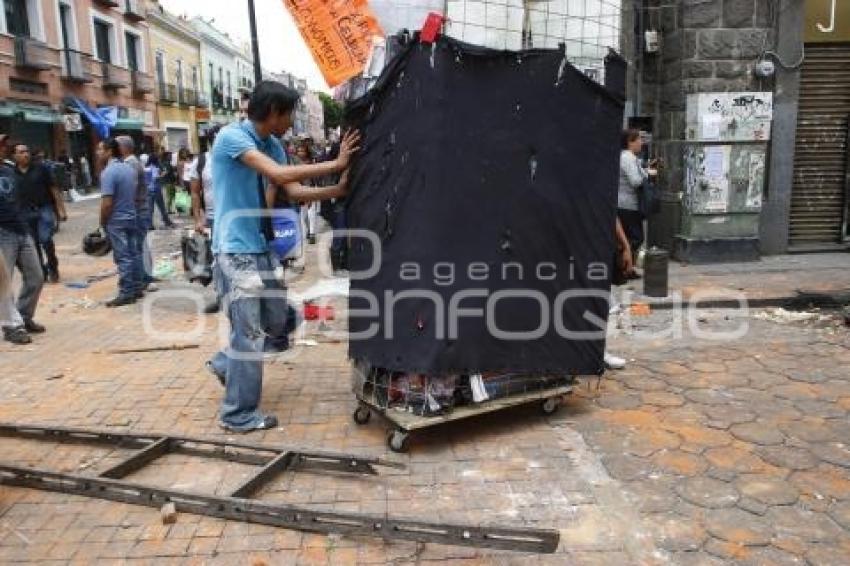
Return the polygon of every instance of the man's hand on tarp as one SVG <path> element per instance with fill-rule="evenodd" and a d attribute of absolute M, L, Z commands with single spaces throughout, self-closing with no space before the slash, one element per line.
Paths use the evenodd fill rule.
<path fill-rule="evenodd" d="M 361 136 L 358 130 L 350 130 L 343 135 L 340 147 L 339 156 L 336 161 L 339 171 L 344 171 L 350 166 L 352 157 L 359 151 Z"/>

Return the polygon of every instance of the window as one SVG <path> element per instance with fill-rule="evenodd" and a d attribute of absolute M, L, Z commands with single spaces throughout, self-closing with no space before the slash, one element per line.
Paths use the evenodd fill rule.
<path fill-rule="evenodd" d="M 68 4 L 63 3 L 59 3 L 59 15 L 62 46 L 65 49 L 70 49 L 74 47 L 75 43 L 73 39 L 72 32 L 75 28 L 71 8 Z"/>
<path fill-rule="evenodd" d="M 231 76 L 231 72 L 227 70 L 227 98 L 232 98 L 232 89 Z"/>
<path fill-rule="evenodd" d="M 199 81 L 198 66 L 192 66 L 192 83 L 191 81 L 192 89 L 197 93 L 199 90 Z"/>
<path fill-rule="evenodd" d="M 17 36 L 30 37 L 30 30 L 29 19 L 26 0 L 4 0 L 4 7 L 6 23 L 8 33 Z"/>
<path fill-rule="evenodd" d="M 165 64 L 164 53 L 161 51 L 157 51 L 155 57 L 155 70 L 157 82 L 161 85 L 165 83 Z"/>
<path fill-rule="evenodd" d="M 95 46 L 95 54 L 100 61 L 107 63 L 113 63 L 112 50 L 110 38 L 112 25 L 97 19 L 94 22 Z"/>
<path fill-rule="evenodd" d="M 182 91 L 183 87 L 183 64 L 182 60 L 178 59 L 175 63 L 175 83 L 178 87 L 178 89 Z"/>
<path fill-rule="evenodd" d="M 135 35 L 129 32 L 125 32 L 125 36 L 127 60 L 127 67 L 134 72 L 142 70 L 140 66 L 140 53 L 139 49 L 140 39 Z"/>

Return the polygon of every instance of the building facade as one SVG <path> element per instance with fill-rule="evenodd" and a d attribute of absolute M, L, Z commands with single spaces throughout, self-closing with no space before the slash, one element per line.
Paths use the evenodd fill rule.
<path fill-rule="evenodd" d="M 245 66 L 253 69 L 253 61 L 228 36 L 218 30 L 209 22 L 199 17 L 191 19 L 191 24 L 200 37 L 201 49 L 202 84 L 201 89 L 208 104 L 209 117 L 207 121 L 198 121 L 199 132 L 202 136 L 209 126 L 227 124 L 238 118 L 240 92 L 240 76 L 245 77 Z"/>
<path fill-rule="evenodd" d="M 153 72 L 156 83 L 156 112 L 160 147 L 172 152 L 185 148 L 194 153 L 199 149 L 197 108 L 206 108 L 207 102 L 201 91 L 202 80 L 201 67 L 201 44 L 200 37 L 186 20 L 166 12 L 159 3 L 154 1 L 149 3 L 147 15 L 150 28 L 150 59 L 153 63 Z M 205 118 L 202 111 L 200 118 Z"/>
<path fill-rule="evenodd" d="M 850 5 L 833 0 L 808 0 L 804 2 L 776 2 L 768 0 L 642 0 L 625 3 L 622 46 L 630 66 L 629 121 L 651 136 L 651 154 L 662 158 L 665 166 L 659 181 L 663 189 L 662 212 L 649 221 L 649 243 L 670 250 L 677 258 L 691 262 L 751 260 L 768 254 L 843 249 L 849 244 L 848 205 L 850 190 L 847 137 L 850 95 Z"/>
<path fill-rule="evenodd" d="M 79 102 L 93 109 L 114 106 L 118 119 L 111 133 L 131 134 L 139 143 L 150 143 L 154 128 L 154 86 L 148 54 L 149 32 L 144 6 L 137 0 L 2 0 L 0 14 L 0 130 L 33 146 L 41 147 L 52 157 L 65 153 L 72 157 L 83 155 L 93 164 L 93 148 L 99 138 L 89 123 L 79 117 Z"/>

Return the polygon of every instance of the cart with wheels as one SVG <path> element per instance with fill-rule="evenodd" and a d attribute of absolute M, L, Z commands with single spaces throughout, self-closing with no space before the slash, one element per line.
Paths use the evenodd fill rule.
<path fill-rule="evenodd" d="M 376 369 L 355 362 L 352 369 L 352 386 L 358 405 L 352 416 L 354 422 L 361 426 L 369 423 L 373 413 L 380 416 L 392 426 L 387 439 L 389 448 L 395 452 L 406 452 L 409 448 L 411 436 L 421 430 L 518 406 L 538 404 L 542 413 L 548 415 L 555 413 L 566 396 L 572 393 L 575 382 L 575 376 L 556 378 L 540 379 L 540 387 L 524 389 L 503 397 L 476 403 L 460 405 L 439 414 L 417 414 L 407 406 L 393 406 L 388 402 L 389 392 L 376 377 Z"/>

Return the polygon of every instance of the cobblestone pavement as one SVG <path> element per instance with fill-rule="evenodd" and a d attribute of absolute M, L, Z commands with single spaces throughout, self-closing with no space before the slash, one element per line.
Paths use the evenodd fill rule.
<path fill-rule="evenodd" d="M 522 408 L 421 434 L 407 456 L 388 453 L 383 424 L 353 425 L 346 344 L 330 341 L 299 349 L 294 357 L 267 366 L 263 406 L 280 417 L 282 428 L 251 436 L 248 441 L 282 445 L 300 445 L 386 456 L 402 461 L 408 467 L 373 478 L 344 479 L 303 473 L 279 478 L 263 492 L 262 499 L 343 511 L 357 511 L 423 519 L 559 528 L 563 539 L 557 555 L 540 557 L 461 548 L 322 536 L 182 514 L 174 525 L 162 525 L 159 510 L 31 490 L 0 487 L 0 563 L 311 564 L 413 564 L 434 561 L 468 564 L 792 564 L 847 565 L 850 561 L 850 342 L 847 331 L 750 318 L 747 336 L 726 343 L 696 339 L 690 331 L 679 337 L 639 340 L 635 334 L 615 337 L 611 349 L 632 359 L 628 369 L 583 384 L 555 416 L 543 417 L 537 408 Z M 221 387 L 203 370 L 203 362 L 215 349 L 218 329 L 214 319 L 198 317 L 189 303 L 168 293 L 188 286 L 174 282 L 152 297 L 150 323 L 173 334 L 161 343 L 144 333 L 142 305 L 111 311 L 96 303 L 112 297 L 116 281 L 112 277 L 81 291 L 53 285 L 45 290 L 39 318 L 50 330 L 29 347 L 0 346 L 0 420 L 226 438 L 215 425 Z M 160 485 L 221 494 L 245 476 L 245 467 L 169 455 L 131 478 Z M 80 473 L 96 473 L 121 456 L 121 452 L 0 439 L 0 460 Z M 69 282 L 110 268 L 110 261 L 80 255 L 78 241 L 92 209 L 75 205 L 72 222 L 60 235 L 64 279 Z M 106 353 L 109 349 L 195 342 L 200 349 L 119 355 Z M 703 331 L 722 331 L 742 321 L 721 312 L 708 312 L 693 321 Z M 635 329 L 656 329 L 676 318 L 668 313 L 635 319 Z M 292 286 L 301 290 L 316 279 L 312 273 Z M 191 334 L 200 321 L 205 327 L 197 338 Z"/>

